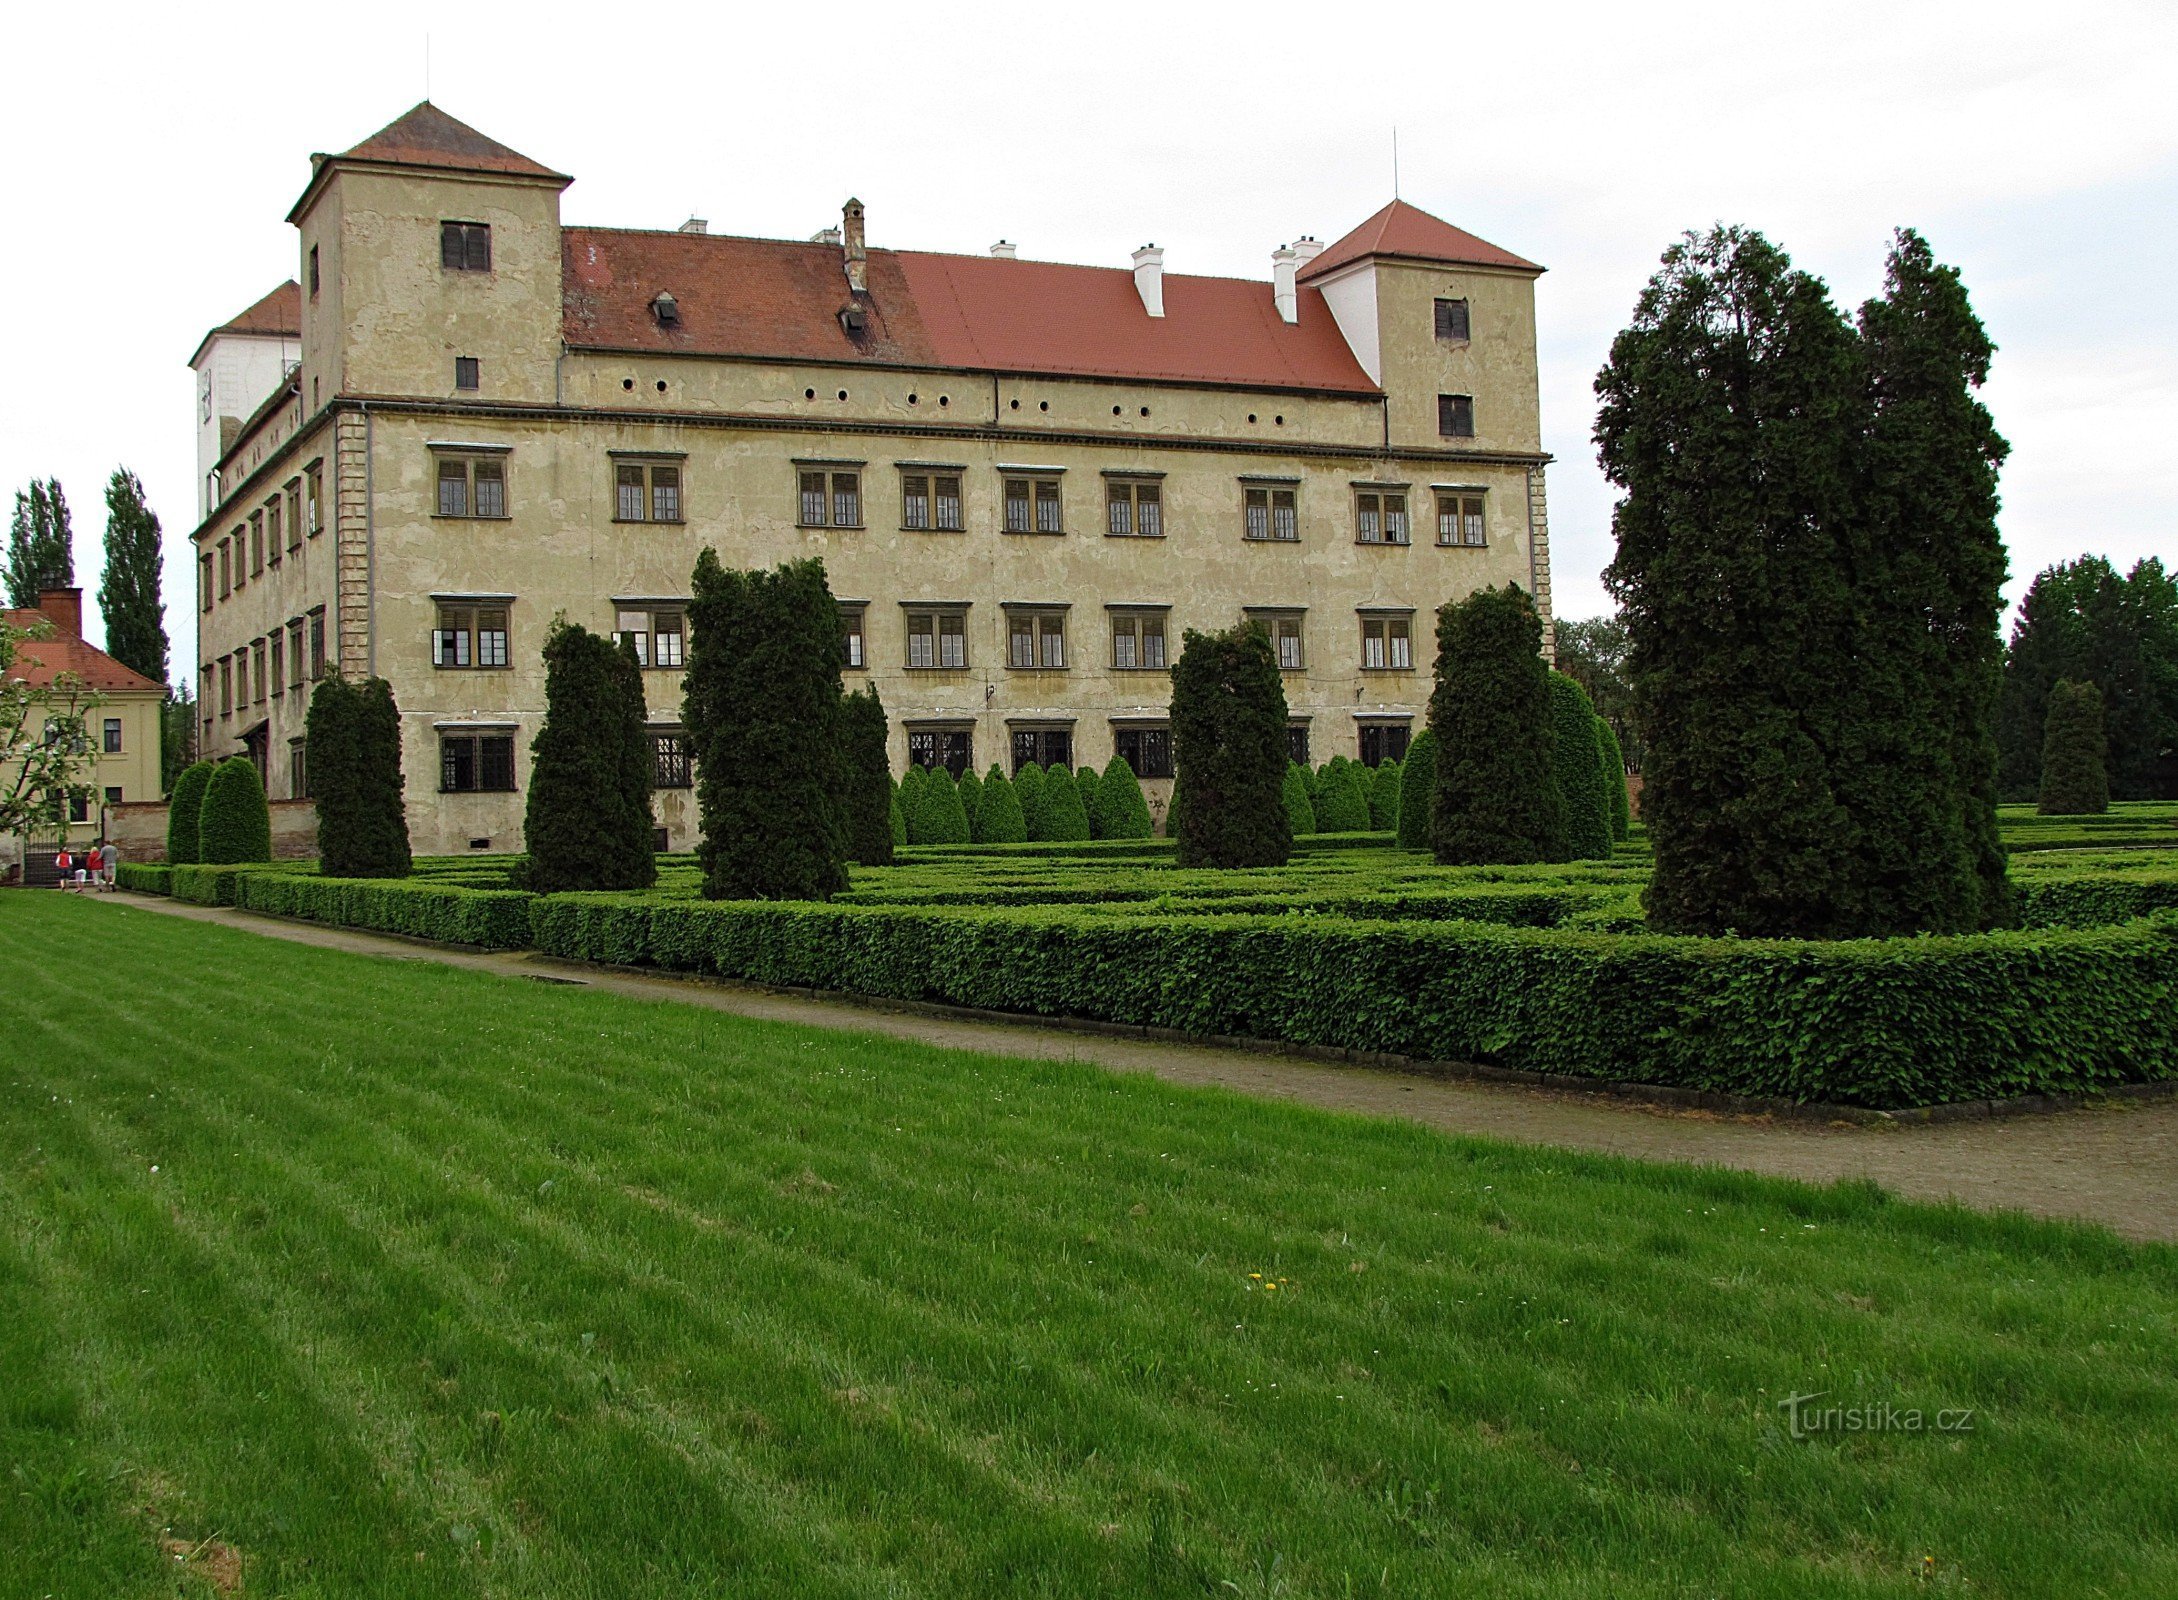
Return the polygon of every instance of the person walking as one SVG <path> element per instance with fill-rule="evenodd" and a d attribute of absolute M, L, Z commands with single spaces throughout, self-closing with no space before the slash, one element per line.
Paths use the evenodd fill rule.
<path fill-rule="evenodd" d="M 64 842 L 55 856 L 56 880 L 56 887 L 64 891 L 71 887 L 71 875 L 74 865 L 73 857 Z"/>
<path fill-rule="evenodd" d="M 110 892 L 116 889 L 119 854 L 117 846 L 109 839 L 103 844 L 99 853 L 98 874 L 103 892 Z"/>

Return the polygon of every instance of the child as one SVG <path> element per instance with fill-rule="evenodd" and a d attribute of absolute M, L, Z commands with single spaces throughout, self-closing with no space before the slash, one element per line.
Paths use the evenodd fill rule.
<path fill-rule="evenodd" d="M 64 844 L 56 854 L 55 863 L 57 875 L 57 887 L 65 891 L 71 884 L 71 875 L 74 863 L 71 854 Z"/>

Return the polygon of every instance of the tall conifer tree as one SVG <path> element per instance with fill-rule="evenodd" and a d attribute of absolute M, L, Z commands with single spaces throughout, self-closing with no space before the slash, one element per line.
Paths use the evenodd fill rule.
<path fill-rule="evenodd" d="M 34 608 L 42 591 L 74 585 L 71 518 L 66 498 L 56 478 L 33 480 L 28 489 L 17 493 L 10 534 L 6 576 L 12 606 Z"/>
<path fill-rule="evenodd" d="M 125 468 L 117 468 L 106 490 L 107 519 L 104 570 L 97 598 L 105 626 L 107 654 L 159 684 L 167 682 L 169 650 L 161 594 L 160 523 L 147 505 L 140 480 Z"/>
<path fill-rule="evenodd" d="M 1174 804 L 1179 808 L 1177 859 L 1181 867 L 1283 866 L 1291 852 L 1292 831 L 1284 796 L 1288 755 L 1286 698 L 1269 635 L 1260 622 L 1248 621 L 1220 633 L 1187 632 L 1173 675 L 1171 723 L 1176 772 Z"/>
<path fill-rule="evenodd" d="M 1528 594 L 1513 583 L 1445 604 L 1438 614 L 1438 656 L 1428 718 L 1434 753 L 1428 841 L 1440 864 L 1531 863 L 1563 859 L 1566 838 L 1563 812 L 1552 770 L 1554 742 L 1549 669 L 1541 658 L 1541 620 Z"/>

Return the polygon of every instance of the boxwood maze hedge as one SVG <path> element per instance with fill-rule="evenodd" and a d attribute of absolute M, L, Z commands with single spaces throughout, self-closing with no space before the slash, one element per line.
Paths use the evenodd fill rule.
<path fill-rule="evenodd" d="M 1667 937 L 1641 931 L 1639 856 L 1557 867 L 1446 869 L 1393 853 L 1306 849 L 1287 868 L 1188 872 L 1138 841 L 1124 851 L 1103 847 L 906 850 L 896 868 L 858 873 L 848 896 L 828 904 L 701 901 L 693 863 L 669 856 L 651 893 L 535 895 L 513 887 L 522 864 L 468 859 L 421 863 L 410 880 L 329 880 L 300 863 L 217 867 L 124 865 L 124 885 L 189 900 L 443 941 L 813 989 L 1586 1077 L 1887 1108 L 2178 1077 L 2178 876 L 2163 857 L 2111 852 L 2018 872 L 2029 928 L 1984 936 L 1825 943 Z"/>

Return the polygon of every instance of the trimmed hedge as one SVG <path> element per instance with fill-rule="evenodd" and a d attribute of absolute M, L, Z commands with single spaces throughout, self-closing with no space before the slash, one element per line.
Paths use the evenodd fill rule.
<path fill-rule="evenodd" d="M 2108 926 L 2167 911 L 2178 911 L 2178 878 L 2148 874 L 2099 873 L 2081 877 L 2044 877 L 2019 881 L 2022 926 L 2029 928 Z"/>
<path fill-rule="evenodd" d="M 1680 1087 L 1887 1107 L 2068 1090 L 2178 1075 L 2178 919 L 2114 929 L 1861 942 L 1739 941 L 1534 931 L 1464 922 L 1361 924 L 1320 917 L 1115 917 L 1063 911 L 934 911 L 852 906 L 668 903 L 558 896 L 534 907 L 537 948 L 560 957 L 653 965 L 769 984 L 1109 1022 Z"/>
<path fill-rule="evenodd" d="M 260 871 L 236 876 L 230 902 L 250 911 L 453 943 L 499 949 L 525 949 L 532 942 L 531 907 L 541 898 L 522 891 L 444 887 L 420 880 L 342 879 Z"/>
<path fill-rule="evenodd" d="M 174 867 L 160 863 L 135 863 L 123 861 L 115 869 L 116 884 L 120 889 L 146 894 L 169 895 L 172 891 L 171 881 Z"/>

